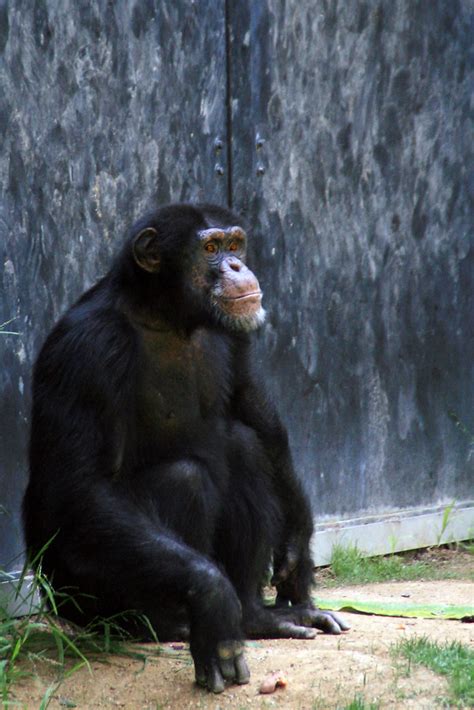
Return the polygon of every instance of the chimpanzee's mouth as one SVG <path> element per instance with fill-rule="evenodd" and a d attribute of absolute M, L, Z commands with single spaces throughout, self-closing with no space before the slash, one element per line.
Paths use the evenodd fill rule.
<path fill-rule="evenodd" d="M 262 291 L 255 291 L 238 296 L 232 297 L 224 297 L 222 300 L 230 302 L 234 302 L 238 301 L 241 302 L 247 300 L 257 300 L 257 299 L 261 300 L 262 296 Z"/>

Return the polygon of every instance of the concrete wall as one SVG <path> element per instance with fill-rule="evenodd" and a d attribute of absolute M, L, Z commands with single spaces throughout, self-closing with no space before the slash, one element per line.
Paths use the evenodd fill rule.
<path fill-rule="evenodd" d="M 361 514 L 474 499 L 473 208 L 474 185 L 472 107 L 474 8 L 470 0 L 366 1 L 345 0 L 129 1 L 18 0 L 0 3 L 0 321 L 20 335 L 0 335 L 0 504 L 0 563 L 12 568 L 21 549 L 18 510 L 26 478 L 26 448 L 31 364 L 46 333 L 60 313 L 107 268 L 108 260 L 128 223 L 151 205 L 180 199 L 229 201 L 249 219 L 255 234 L 254 256 L 270 318 L 258 340 L 259 355 L 290 431 L 296 462 L 318 516 L 355 517 Z"/>
<path fill-rule="evenodd" d="M 269 319 L 261 339 L 261 358 L 272 365 L 274 391 L 289 425 L 296 461 L 310 492 L 316 516 L 354 517 L 357 511 L 377 512 L 474 498 L 474 203 L 473 119 L 474 43 L 474 4 L 440 0 L 396 2 L 270 0 L 248 4 L 246 13 L 234 3 L 232 84 L 235 146 L 233 185 L 234 203 L 256 227 L 259 240 L 254 252 L 264 281 Z"/>
<path fill-rule="evenodd" d="M 0 516 L 0 563 L 8 564 L 20 549 L 18 509 L 26 480 L 27 423 L 30 404 L 30 377 L 32 362 L 45 336 L 59 315 L 108 268 L 110 257 L 128 225 L 151 206 L 172 200 L 211 200 L 227 202 L 226 150 L 216 148 L 216 141 L 226 142 L 225 20 L 223 3 L 140 2 L 93 0 L 82 3 L 71 0 L 16 1 L 0 4 L 0 179 L 0 324 L 14 317 L 8 329 L 19 331 L 20 336 L 0 336 L 0 502 L 8 511 Z"/>

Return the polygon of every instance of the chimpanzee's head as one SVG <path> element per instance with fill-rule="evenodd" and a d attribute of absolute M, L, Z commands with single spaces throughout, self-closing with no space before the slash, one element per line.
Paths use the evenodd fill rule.
<path fill-rule="evenodd" d="M 131 244 L 136 274 L 142 283 L 147 282 L 147 291 L 154 294 L 153 299 L 161 310 L 169 308 L 172 301 L 180 318 L 196 322 L 213 322 L 233 331 L 253 331 L 264 322 L 265 312 L 261 305 L 262 295 L 257 278 L 246 265 L 247 235 L 237 216 L 230 211 L 213 205 L 190 205 L 180 204 L 165 207 L 139 221 L 132 231 Z"/>

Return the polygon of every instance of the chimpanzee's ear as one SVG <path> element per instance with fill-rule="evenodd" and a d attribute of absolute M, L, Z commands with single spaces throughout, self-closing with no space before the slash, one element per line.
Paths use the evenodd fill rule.
<path fill-rule="evenodd" d="M 138 265 L 146 271 L 152 273 L 157 273 L 160 268 L 161 259 L 160 254 L 159 245 L 157 237 L 157 231 L 151 227 L 147 227 L 139 232 L 135 238 L 132 245 L 134 259 Z"/>

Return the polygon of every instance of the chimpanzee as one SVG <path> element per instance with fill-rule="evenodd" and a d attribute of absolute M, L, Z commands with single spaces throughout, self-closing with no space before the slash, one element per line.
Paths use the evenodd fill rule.
<path fill-rule="evenodd" d="M 315 609 L 310 598 L 313 565 L 309 550 L 312 522 L 309 506 L 293 470 L 286 431 L 263 392 L 250 347 L 250 334 L 265 320 L 258 280 L 246 264 L 247 236 L 237 215 L 218 206 L 177 204 L 164 207 L 138 221 L 107 275 L 77 301 L 54 327 L 41 350 L 34 370 L 29 482 L 23 508 L 27 549 L 32 560 L 45 547 L 41 566 L 56 587 L 78 595 L 62 612 L 75 623 L 135 610 L 146 616 L 161 641 L 189 637 L 197 683 L 219 693 L 227 682 L 246 683 L 250 679 L 241 641 L 246 637 L 281 637 L 314 638 L 316 627 L 333 634 L 349 628 L 338 616 Z M 264 607 L 261 596 L 262 581 L 272 559 L 277 596 L 275 607 Z"/>

